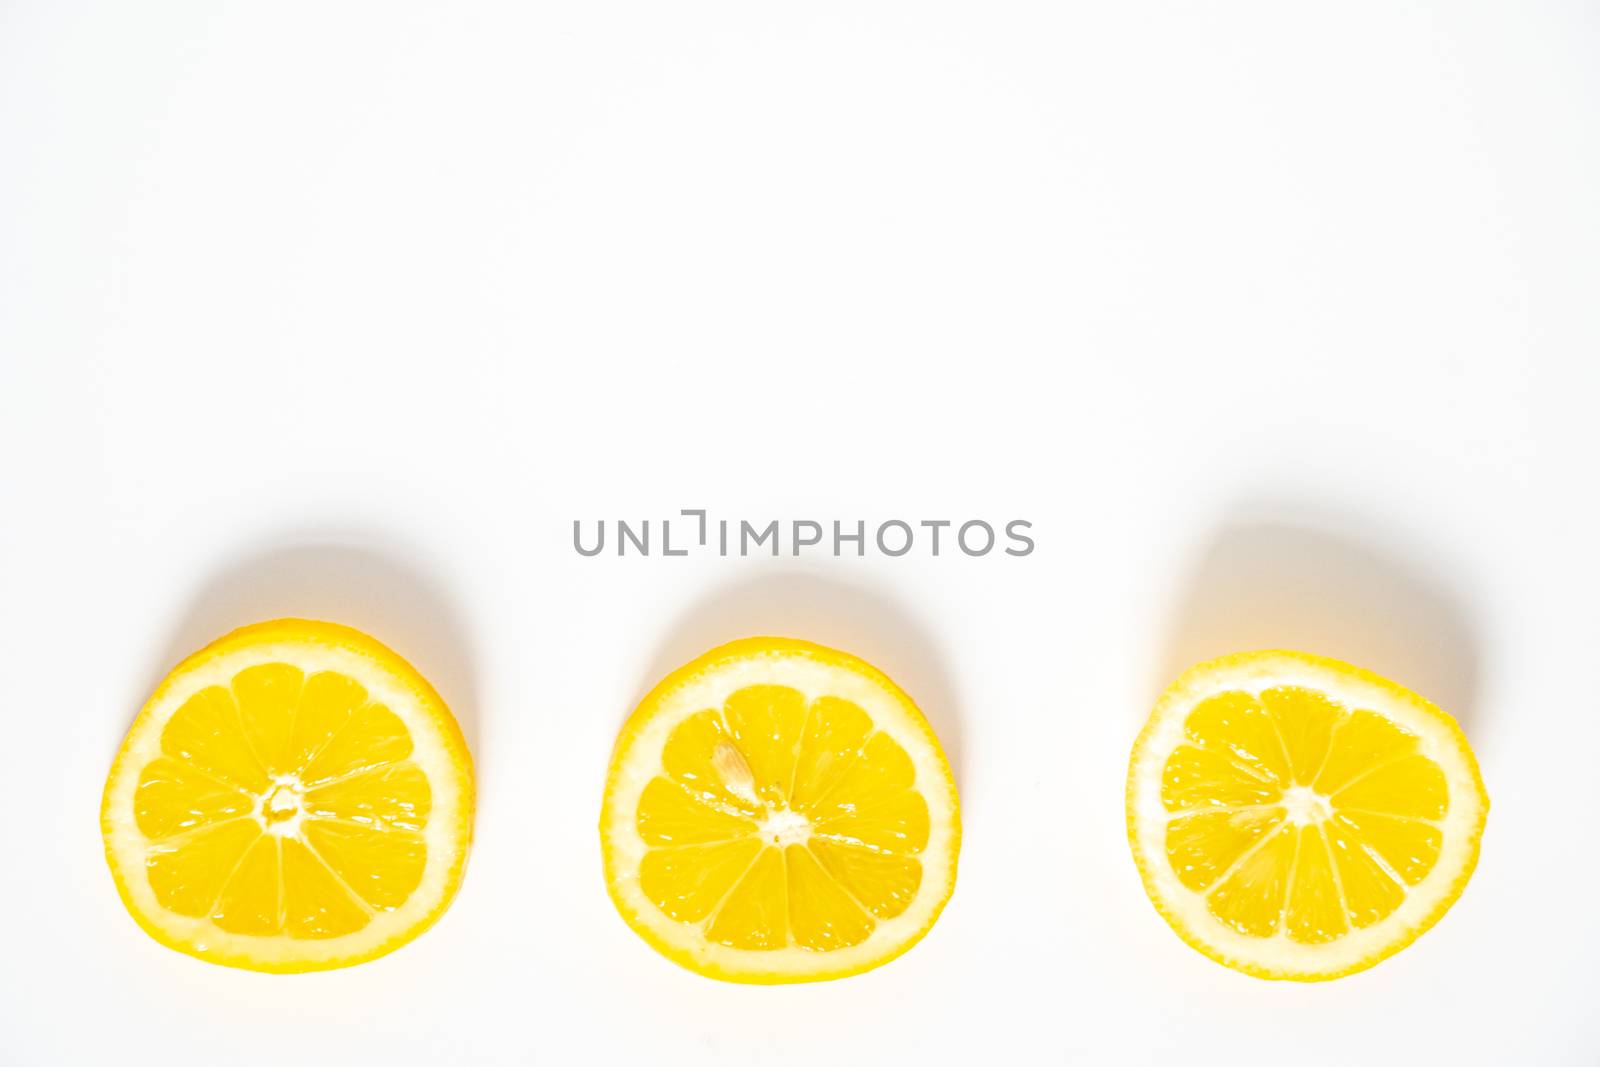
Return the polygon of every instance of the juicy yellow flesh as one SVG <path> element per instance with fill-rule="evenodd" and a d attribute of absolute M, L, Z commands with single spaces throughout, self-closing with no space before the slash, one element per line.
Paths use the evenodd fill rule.
<path fill-rule="evenodd" d="M 1186 888 L 1205 895 L 1211 915 L 1243 935 L 1264 938 L 1282 936 L 1307 945 L 1329 942 L 1373 924 L 1392 913 L 1438 861 L 1442 840 L 1439 827 L 1449 807 L 1448 786 L 1441 768 L 1421 751 L 1420 739 L 1373 711 L 1347 709 L 1312 689 L 1283 685 L 1255 695 L 1240 691 L 1221 692 L 1196 705 L 1185 720 L 1186 739 L 1167 757 L 1160 796 L 1167 812 L 1166 851 L 1174 873 Z"/>
<path fill-rule="evenodd" d="M 760 951 L 794 946 L 822 952 L 864 942 L 879 923 L 900 914 L 913 901 L 923 877 L 919 856 L 929 840 L 929 807 L 916 787 L 913 763 L 898 743 L 875 729 L 871 718 L 857 705 L 831 696 L 810 700 L 793 688 L 759 684 L 735 691 L 721 708 L 699 711 L 676 725 L 662 752 L 662 774 L 648 782 L 637 803 L 636 826 L 648 849 L 638 869 L 641 889 L 670 919 L 698 926 L 709 941 L 738 949 Z"/>
<path fill-rule="evenodd" d="M 376 913 L 399 907 L 419 885 L 427 857 L 423 834 L 432 802 L 428 779 L 410 758 L 413 742 L 403 722 L 349 677 L 330 670 L 307 674 L 287 663 L 268 663 L 239 670 L 228 686 L 214 685 L 194 694 L 173 714 L 160 735 L 161 755 L 142 768 L 134 798 L 135 823 L 149 842 L 145 872 L 158 903 L 173 913 L 208 920 L 227 933 L 312 939 L 338 937 L 364 928 Z"/>

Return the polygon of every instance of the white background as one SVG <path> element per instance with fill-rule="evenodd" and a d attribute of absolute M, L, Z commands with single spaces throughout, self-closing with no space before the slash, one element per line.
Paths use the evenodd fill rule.
<path fill-rule="evenodd" d="M 0 5 L 0 777 L 5 837 L 0 870 L 0 1059 L 8 1063 L 878 1063 L 1595 1063 L 1600 1053 L 1595 1013 L 1597 685 L 1596 355 L 1600 353 L 1600 18 L 1590 3 L 877 3 L 249 4 Z M 102 859 L 96 812 L 105 771 L 133 712 L 173 662 L 232 626 L 288 613 L 342 619 L 391 642 L 435 681 L 465 724 L 480 770 L 478 840 L 463 891 L 437 928 L 393 956 L 343 972 L 280 978 L 214 968 L 156 946 L 123 912 Z M 901 961 L 847 982 L 777 989 L 718 985 L 660 960 L 617 919 L 602 885 L 595 825 L 608 749 L 625 713 L 660 674 L 714 643 L 765 630 L 837 644 L 878 663 L 920 699 L 954 757 L 967 831 L 956 896 L 930 936 Z M 1146 902 L 1123 839 L 1122 786 L 1128 747 L 1156 692 L 1188 661 L 1264 644 L 1344 656 L 1412 685 L 1462 718 L 1494 802 L 1478 875 L 1438 928 L 1377 969 L 1321 987 L 1265 983 L 1224 970 L 1182 945 Z M 1030 558 L 580 559 L 570 547 L 573 518 L 660 518 L 696 506 L 728 519 L 1030 519 L 1039 545 Z"/>

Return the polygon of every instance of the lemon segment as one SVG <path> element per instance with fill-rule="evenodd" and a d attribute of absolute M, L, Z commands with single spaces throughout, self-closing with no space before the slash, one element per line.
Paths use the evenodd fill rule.
<path fill-rule="evenodd" d="M 1195 948 L 1228 966 L 1261 977 L 1322 981 L 1369 967 L 1408 945 L 1436 922 L 1459 896 L 1475 865 L 1489 803 L 1473 754 L 1455 721 L 1417 695 L 1375 675 L 1336 661 L 1294 652 L 1260 652 L 1228 657 L 1192 668 L 1163 695 L 1134 747 L 1128 779 L 1127 812 L 1130 843 L 1148 894 L 1175 931 Z"/>
<path fill-rule="evenodd" d="M 183 662 L 163 681 L 135 721 L 107 778 L 101 828 L 113 877 L 131 915 L 153 938 L 175 949 L 217 963 L 264 971 L 303 971 L 345 966 L 381 955 L 413 939 L 443 913 L 461 880 L 470 839 L 473 795 L 471 760 L 454 718 L 427 682 L 396 654 L 358 631 L 327 623 L 281 620 L 237 630 Z"/>
<path fill-rule="evenodd" d="M 907 950 L 930 929 L 953 889 L 960 832 L 955 784 L 937 739 L 911 700 L 880 672 L 852 656 L 799 641 L 758 637 L 716 649 L 671 675 L 649 694 L 625 726 L 614 753 L 600 822 L 607 884 L 623 918 L 656 950 L 697 973 L 732 981 L 771 983 L 833 979 L 875 967 Z"/>

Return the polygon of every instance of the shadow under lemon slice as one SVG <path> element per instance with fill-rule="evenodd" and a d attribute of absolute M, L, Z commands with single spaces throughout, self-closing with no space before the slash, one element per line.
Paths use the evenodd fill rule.
<path fill-rule="evenodd" d="M 1189 669 L 1163 694 L 1133 748 L 1127 787 L 1127 833 L 1150 899 L 1182 939 L 1217 962 L 1258 977 L 1307 981 L 1331 979 L 1370 967 L 1410 944 L 1437 921 L 1460 895 L 1476 863 L 1489 803 L 1472 751 L 1453 718 L 1405 688 L 1349 664 L 1301 653 L 1268 650 L 1225 657 Z"/>
<path fill-rule="evenodd" d="M 930 929 L 953 890 L 961 837 L 954 779 L 937 738 L 912 700 L 881 672 L 848 654 L 793 639 L 753 638 L 718 647 L 671 674 L 645 697 L 618 738 L 606 786 L 600 828 L 607 886 L 623 917 L 650 946 L 693 972 L 733 982 L 776 983 L 827 980 L 871 970 L 906 951 Z"/>
<path fill-rule="evenodd" d="M 102 830 L 112 875 L 131 915 L 157 942 L 214 963 L 261 971 L 296 972 L 348 966 L 385 954 L 417 937 L 444 912 L 460 884 L 470 843 L 474 797 L 472 762 L 456 721 L 433 688 L 400 656 L 358 630 L 327 623 L 285 619 L 237 629 L 184 661 L 163 680 L 132 726 L 108 776 L 102 808 Z"/>

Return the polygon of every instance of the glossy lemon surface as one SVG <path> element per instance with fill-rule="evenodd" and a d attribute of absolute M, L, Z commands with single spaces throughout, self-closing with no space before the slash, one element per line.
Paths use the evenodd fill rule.
<path fill-rule="evenodd" d="M 150 935 L 169 947 L 220 964 L 265 971 L 303 971 L 347 966 L 384 954 L 414 938 L 441 915 L 460 884 L 470 840 L 474 791 L 470 756 L 455 720 L 432 687 L 398 655 L 361 632 L 333 624 L 287 619 L 236 630 L 183 662 L 162 682 L 131 728 L 107 779 L 101 826 L 111 871 L 129 912 Z"/>
<path fill-rule="evenodd" d="M 626 725 L 616 746 L 604 799 L 601 834 L 608 888 L 624 918 L 656 950 L 697 973 L 731 981 L 771 983 L 832 979 L 873 968 L 907 950 L 930 929 L 953 889 L 960 836 L 957 796 L 952 775 L 936 737 L 910 698 L 876 669 L 849 654 L 794 640 L 758 637 L 717 648 L 671 675 L 646 697 Z"/>
<path fill-rule="evenodd" d="M 1213 959 L 1258 977 L 1321 981 L 1367 968 L 1407 946 L 1436 922 L 1459 897 L 1476 863 L 1489 802 L 1473 754 L 1455 720 L 1419 696 L 1383 678 L 1337 661 L 1295 652 L 1259 652 L 1232 656 L 1199 665 L 1180 678 L 1162 697 L 1132 751 L 1127 793 L 1128 834 L 1144 884 L 1157 908 L 1184 940 Z"/>

